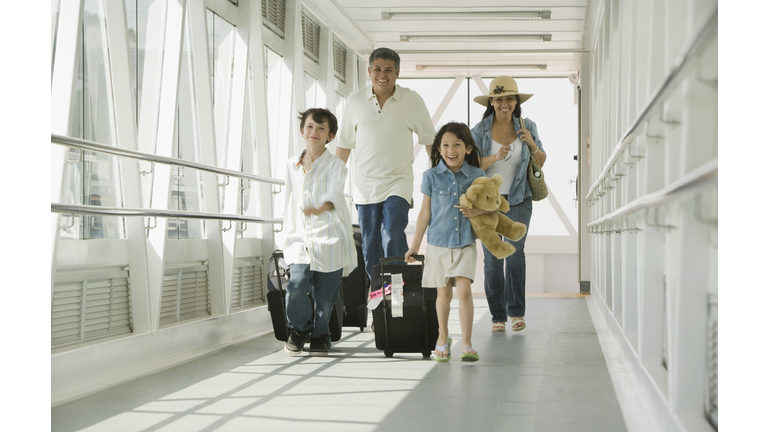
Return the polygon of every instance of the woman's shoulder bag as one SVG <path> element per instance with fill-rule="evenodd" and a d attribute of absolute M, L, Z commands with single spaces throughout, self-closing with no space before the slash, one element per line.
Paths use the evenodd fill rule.
<path fill-rule="evenodd" d="M 529 184 L 532 192 L 532 201 L 539 201 L 547 197 L 548 193 L 548 189 L 544 178 L 544 174 L 540 166 L 535 162 L 532 156 L 529 159 L 528 171 L 527 175 Z M 522 131 L 526 129 L 524 119 L 520 117 L 520 123 Z"/>

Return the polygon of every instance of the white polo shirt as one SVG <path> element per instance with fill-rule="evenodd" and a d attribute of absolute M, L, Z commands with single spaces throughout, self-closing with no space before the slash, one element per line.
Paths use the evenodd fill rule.
<path fill-rule="evenodd" d="M 382 202 L 391 196 L 399 196 L 410 202 L 413 196 L 413 133 L 417 134 L 419 144 L 432 145 L 435 135 L 435 130 L 429 113 L 423 100 L 416 92 L 395 84 L 395 92 L 385 103 L 381 110 L 370 85 L 350 94 L 346 101 L 342 123 L 336 141 L 336 147 L 352 149 L 351 157 L 354 168 L 354 200 L 356 204 L 370 204 Z"/>

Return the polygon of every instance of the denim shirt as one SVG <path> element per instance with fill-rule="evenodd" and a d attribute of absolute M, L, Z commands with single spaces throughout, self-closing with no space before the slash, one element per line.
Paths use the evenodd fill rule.
<path fill-rule="evenodd" d="M 430 245 L 447 248 L 457 248 L 467 246 L 474 243 L 476 239 L 468 219 L 455 206 L 459 205 L 459 197 L 464 194 L 476 178 L 485 176 L 484 170 L 466 163 L 454 174 L 441 159 L 438 165 L 424 172 L 421 190 L 423 194 L 431 197 L 431 216 L 427 233 L 427 241 Z"/>
<path fill-rule="evenodd" d="M 521 163 L 508 191 L 501 191 L 502 194 L 506 194 L 510 205 L 513 206 L 522 202 L 524 199 L 532 197 L 532 193 L 527 178 L 527 173 L 529 162 L 531 155 L 527 144 L 522 147 L 522 156 Z M 473 139 L 478 146 L 482 157 L 491 156 L 492 142 L 492 135 L 491 130 L 494 114 L 491 114 L 476 125 L 471 131 Z M 526 129 L 529 130 L 534 140 L 540 151 L 544 152 L 543 147 L 538 134 L 536 124 L 529 119 L 524 119 Z M 519 119 L 513 116 L 514 125 L 516 130 L 520 131 L 520 126 Z"/>

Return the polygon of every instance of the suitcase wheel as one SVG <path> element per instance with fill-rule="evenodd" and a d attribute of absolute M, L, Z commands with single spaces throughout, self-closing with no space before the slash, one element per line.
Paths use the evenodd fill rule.
<path fill-rule="evenodd" d="M 393 357 L 394 353 L 393 351 L 386 351 L 384 352 L 386 357 L 389 358 Z"/>
<path fill-rule="evenodd" d="M 422 354 L 424 359 L 431 359 L 431 352 L 429 351 L 423 351 Z"/>
<path fill-rule="evenodd" d="M 364 331 L 364 327 L 360 326 L 362 327 L 359 327 L 361 333 L 362 332 Z"/>

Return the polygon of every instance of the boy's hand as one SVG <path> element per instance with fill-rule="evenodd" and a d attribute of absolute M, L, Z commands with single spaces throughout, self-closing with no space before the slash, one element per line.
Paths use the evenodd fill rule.
<path fill-rule="evenodd" d="M 322 209 L 313 207 L 309 207 L 302 210 L 303 212 L 306 216 L 313 215 L 318 215 L 324 212 L 323 211 Z"/>
<path fill-rule="evenodd" d="M 329 211 L 334 209 L 334 206 L 332 202 L 325 202 L 322 206 L 318 208 L 312 207 L 307 208 L 302 210 L 303 212 L 306 216 L 313 215 L 319 215 L 323 213 L 324 212 Z"/>

